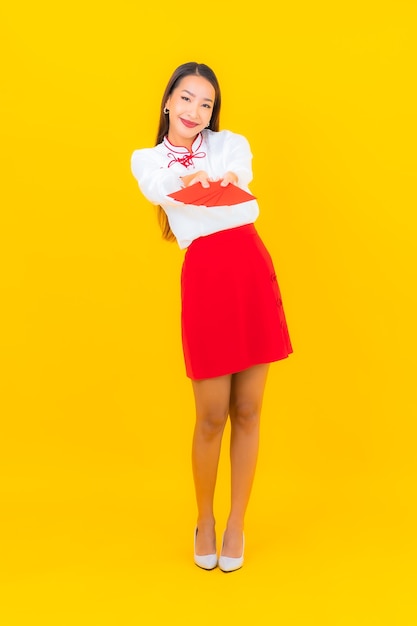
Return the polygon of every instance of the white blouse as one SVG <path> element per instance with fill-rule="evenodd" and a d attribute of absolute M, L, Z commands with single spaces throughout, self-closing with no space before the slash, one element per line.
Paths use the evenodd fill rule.
<path fill-rule="evenodd" d="M 171 228 L 181 249 L 188 247 L 194 239 L 220 231 L 254 222 L 260 213 L 257 201 L 253 200 L 230 206 L 219 206 L 211 207 L 191 205 L 174 200 L 167 195 L 184 187 L 180 177 L 201 170 L 206 171 L 210 179 L 217 180 L 221 178 L 230 170 L 238 176 L 238 186 L 246 191 L 252 178 L 252 155 L 249 144 L 245 137 L 227 130 L 216 132 L 206 129 L 195 138 L 191 152 L 185 147 L 174 146 L 165 138 L 163 142 L 154 147 L 134 151 L 131 158 L 131 169 L 142 193 L 151 203 L 161 206 L 166 214 Z"/>

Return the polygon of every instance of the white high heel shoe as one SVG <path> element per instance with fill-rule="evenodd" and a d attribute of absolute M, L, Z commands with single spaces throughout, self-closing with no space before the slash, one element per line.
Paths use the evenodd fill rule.
<path fill-rule="evenodd" d="M 218 564 L 221 571 L 226 572 L 231 572 L 240 569 L 243 565 L 244 560 L 245 538 L 242 532 L 242 538 L 243 542 L 242 553 L 241 557 L 236 557 L 238 558 L 224 556 L 221 554 L 219 558 Z M 222 551 L 223 549 L 223 542 L 222 543 Z M 224 542 L 224 534 L 223 536 L 223 540 Z"/>
<path fill-rule="evenodd" d="M 196 555 L 196 541 L 198 530 L 196 526 L 194 536 L 194 561 L 197 566 L 201 568 L 206 570 L 210 570 L 214 569 L 217 565 L 217 554 L 201 555 Z"/>

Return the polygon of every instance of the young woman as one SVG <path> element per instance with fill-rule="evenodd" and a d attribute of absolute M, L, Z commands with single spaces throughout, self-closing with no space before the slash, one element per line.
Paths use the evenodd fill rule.
<path fill-rule="evenodd" d="M 171 76 L 162 99 L 156 147 L 134 150 L 131 161 L 132 171 L 144 196 L 158 207 L 160 225 L 165 239 L 177 242 L 181 249 L 186 249 L 181 278 L 182 314 L 182 338 L 186 372 L 192 383 L 196 409 L 196 420 L 192 446 L 192 463 L 198 514 L 194 537 L 194 562 L 203 569 L 213 569 L 218 564 L 223 571 L 234 571 L 244 564 L 244 520 L 254 476 L 258 452 L 260 413 L 269 364 L 287 357 L 292 349 L 279 289 L 272 261 L 254 226 L 259 213 L 258 203 L 251 195 L 236 204 L 222 204 L 221 196 L 215 204 L 204 200 L 183 202 L 174 199 L 170 194 L 195 185 L 200 196 L 220 182 L 220 192 L 230 185 L 246 192 L 252 177 L 250 148 L 246 138 L 227 130 L 219 130 L 221 95 L 217 77 L 207 65 L 190 62 L 179 66 Z M 222 436 L 228 417 L 231 424 L 231 506 L 218 560 L 216 549 L 215 521 L 213 503 Z"/>

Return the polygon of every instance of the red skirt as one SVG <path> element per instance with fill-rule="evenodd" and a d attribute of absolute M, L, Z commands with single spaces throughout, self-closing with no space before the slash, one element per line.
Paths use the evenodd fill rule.
<path fill-rule="evenodd" d="M 215 377 L 238 372 L 257 364 L 268 363 L 286 358 L 292 350 L 278 282 L 270 255 L 260 238 L 253 223 L 195 239 L 185 253 L 181 277 L 182 311 L 181 315 L 183 349 L 187 376 L 195 380 Z"/>

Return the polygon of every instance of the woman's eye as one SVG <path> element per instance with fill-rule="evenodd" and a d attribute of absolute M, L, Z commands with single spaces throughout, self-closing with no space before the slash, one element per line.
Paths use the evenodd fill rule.
<path fill-rule="evenodd" d="M 182 99 L 186 101 L 190 101 L 190 98 L 186 96 L 182 96 Z"/>
<path fill-rule="evenodd" d="M 208 104 L 203 104 L 203 107 L 210 109 L 211 109 L 211 106 Z"/>

